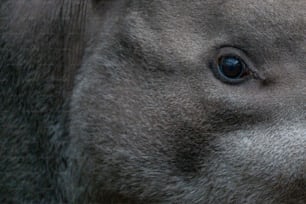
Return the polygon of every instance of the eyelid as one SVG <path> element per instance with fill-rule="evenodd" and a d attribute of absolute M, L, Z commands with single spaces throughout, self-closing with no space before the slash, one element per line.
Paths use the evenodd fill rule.
<path fill-rule="evenodd" d="M 244 52 L 237 48 L 233 47 L 221 47 L 219 52 L 218 53 L 216 57 L 216 59 L 220 58 L 221 56 L 230 55 L 235 55 L 239 57 L 243 60 L 246 65 L 247 69 L 251 71 L 253 76 L 256 79 L 262 80 L 266 79 L 260 74 L 259 70 L 257 70 L 254 64 Z"/>

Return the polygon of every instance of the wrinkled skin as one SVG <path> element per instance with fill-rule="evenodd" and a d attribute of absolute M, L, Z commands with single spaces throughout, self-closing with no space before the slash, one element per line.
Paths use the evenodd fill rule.
<path fill-rule="evenodd" d="M 42 1 L 9 0 L 1 2 L 1 48 L 1 58 L 0 81 L 1 85 L 0 150 L 0 203 L 263 203 L 306 203 L 306 37 L 306 2 L 302 0 L 257 1 L 245 0 L 194 0 L 190 1 L 158 0 L 150 1 L 122 0 L 96 1 L 66 0 Z M 214 73 L 216 57 L 224 47 L 230 52 L 244 53 L 243 59 L 254 68 L 260 77 L 252 77 L 239 84 L 228 84 Z"/>

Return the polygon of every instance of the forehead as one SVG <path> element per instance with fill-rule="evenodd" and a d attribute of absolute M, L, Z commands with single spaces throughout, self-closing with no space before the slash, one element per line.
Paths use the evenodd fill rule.
<path fill-rule="evenodd" d="M 306 0 L 260 0 L 256 1 L 250 0 L 194 0 L 186 1 L 182 0 L 178 1 L 172 0 L 156 0 L 154 1 L 144 1 L 142 5 L 146 10 L 155 11 L 150 13 L 150 17 L 152 17 L 152 13 L 156 14 L 160 17 L 159 23 L 170 21 L 178 23 L 182 26 L 186 26 L 185 24 L 193 25 L 196 22 L 198 27 L 201 22 L 206 24 L 213 24 L 217 28 L 223 25 L 231 25 L 244 26 L 244 29 L 253 29 L 260 30 L 264 29 L 272 31 L 272 27 L 278 31 L 290 31 L 296 34 L 304 35 L 306 26 Z M 158 20 L 153 17 L 153 21 Z M 205 25 L 201 27 L 205 30 Z"/>
<path fill-rule="evenodd" d="M 297 1 L 271 0 L 260 1 L 237 0 L 229 0 L 217 5 L 218 8 L 217 13 L 221 15 L 217 18 L 219 23 L 225 26 L 230 26 L 233 28 L 224 28 L 237 35 L 245 35 L 254 39 L 258 38 L 263 43 L 263 39 L 267 45 L 272 42 L 276 43 L 278 45 L 283 45 L 287 46 L 289 45 L 305 43 L 306 21 L 306 1 L 296 0 Z M 231 30 L 234 28 L 240 29 L 240 32 L 235 31 Z"/>
<path fill-rule="evenodd" d="M 259 62 L 267 57 L 272 58 L 276 61 L 290 57 L 295 61 L 300 61 L 301 64 L 305 63 L 306 47 L 306 0 L 260 0 L 256 1 L 250 0 L 192 0 L 188 1 L 180 0 L 144 0 L 144 1 L 133 1 L 133 10 L 131 25 L 137 28 L 132 32 L 136 35 L 141 35 L 142 40 L 147 42 L 146 47 L 151 40 L 154 47 L 157 42 L 162 42 L 160 47 L 165 47 L 172 48 L 183 56 L 187 53 L 199 53 L 194 56 L 200 56 L 200 53 L 207 52 L 208 48 L 223 46 L 231 46 L 238 47 L 253 55 Z"/>
<path fill-rule="evenodd" d="M 242 23 L 247 24 L 253 24 L 253 26 L 258 26 L 257 29 L 268 27 L 274 27 L 278 29 L 287 30 L 291 30 L 297 32 L 301 31 L 305 31 L 306 23 L 306 1 L 302 1 L 298 0 L 294 1 L 272 0 L 259 1 L 239 0 L 230 0 L 228 1 L 220 1 L 224 3 L 216 5 L 219 7 L 218 13 L 223 12 L 229 21 L 231 20 Z M 305 30 L 298 30 L 302 28 Z"/>
<path fill-rule="evenodd" d="M 158 0 L 156 1 L 151 1 L 147 9 L 155 11 L 150 13 L 151 23 L 156 25 L 156 22 L 163 27 L 175 30 L 179 30 L 180 33 L 191 32 L 204 36 L 205 39 L 219 37 L 215 35 L 222 35 L 233 41 L 247 42 L 252 45 L 262 44 L 268 47 L 277 47 L 287 49 L 289 46 L 291 50 L 301 50 L 306 46 L 305 42 L 306 24 L 306 0 L 260 0 L 256 1 L 250 0 L 198 0 L 182 1 L 168 0 L 166 1 Z M 152 13 L 158 16 L 152 17 Z"/>
<path fill-rule="evenodd" d="M 286 0 L 288 1 L 282 0 L 260 0 L 256 1 L 246 0 L 217 0 L 219 6 L 220 5 L 226 6 L 231 9 L 234 10 L 239 9 L 237 10 L 255 11 L 259 13 L 272 12 L 277 13 L 281 15 L 286 14 L 300 14 L 304 13 L 305 15 L 305 1 L 303 0 Z"/>

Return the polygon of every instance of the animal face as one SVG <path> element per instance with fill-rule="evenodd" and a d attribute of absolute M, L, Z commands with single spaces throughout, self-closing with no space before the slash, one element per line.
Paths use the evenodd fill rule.
<path fill-rule="evenodd" d="M 64 0 L 43 1 L 31 0 L 5 0 L 0 3 L 0 178 L 0 203 L 226 203 L 306 203 L 306 57 L 306 2 L 302 0 L 192 0 L 188 1 L 178 0 Z"/>
<path fill-rule="evenodd" d="M 71 132 L 72 142 L 71 149 L 78 150 L 77 169 L 86 166 L 81 174 L 86 176 L 87 184 L 95 189 L 97 199 L 105 200 L 109 194 L 128 200 L 139 201 L 186 203 L 255 203 L 259 202 L 290 203 L 305 202 L 306 142 L 305 113 L 306 88 L 305 49 L 306 13 L 304 1 L 243 1 L 239 0 L 221 1 L 132 1 L 128 4 L 114 2 L 109 4 L 109 9 L 103 13 L 98 8 L 94 14 L 96 20 L 88 29 L 100 35 L 88 43 L 87 56 L 84 60 L 78 77 L 71 104 Z"/>

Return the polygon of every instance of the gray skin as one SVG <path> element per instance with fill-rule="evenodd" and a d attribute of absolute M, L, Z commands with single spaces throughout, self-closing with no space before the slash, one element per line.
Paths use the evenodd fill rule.
<path fill-rule="evenodd" d="M 306 37 L 306 2 L 302 0 L 259 0 L 193 0 L 189 1 L 159 0 L 112 0 L 108 1 L 62 0 L 43 1 L 31 0 L 1 1 L 0 72 L 1 93 L 0 142 L 0 203 L 282 203 L 306 203 Z M 216 73 L 216 58 L 225 52 L 241 57 L 253 74 L 240 84 L 229 84 Z"/>

